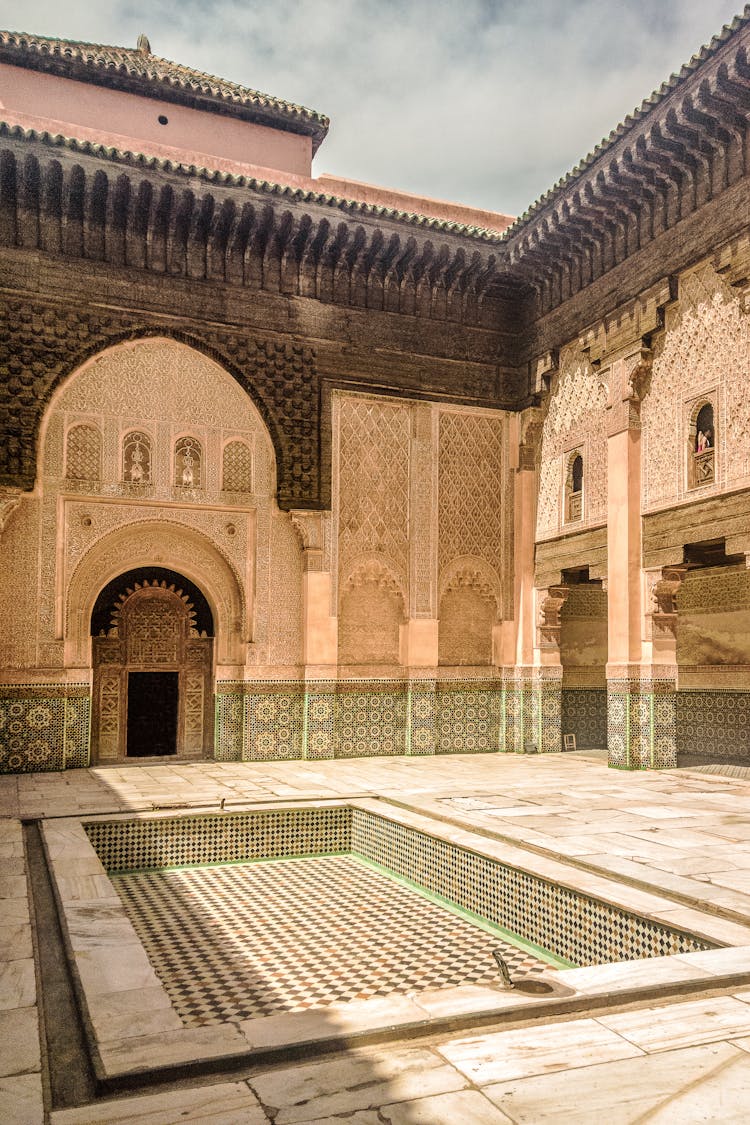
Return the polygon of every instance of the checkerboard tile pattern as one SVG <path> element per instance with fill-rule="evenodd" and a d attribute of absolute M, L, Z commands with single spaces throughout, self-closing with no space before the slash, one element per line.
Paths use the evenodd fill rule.
<path fill-rule="evenodd" d="M 188 1027 L 330 1006 L 354 1000 L 468 984 L 497 985 L 500 977 L 490 951 L 499 947 L 513 975 L 544 973 L 544 962 L 347 855 L 120 875 L 111 877 L 143 944 L 174 1005 Z"/>
<path fill-rule="evenodd" d="M 412 828 L 385 820 L 362 810 L 355 810 L 352 829 L 352 849 L 366 858 L 485 919 L 579 966 L 662 956 L 711 948 L 711 944 L 692 934 L 681 931 L 517 869 Z"/>
<path fill-rule="evenodd" d="M 121 872 L 173 866 L 206 865 L 235 861 L 353 853 L 544 949 L 573 964 L 584 965 L 661 956 L 712 948 L 706 940 L 593 898 L 410 827 L 350 806 L 333 806 L 135 820 L 91 821 L 84 828 L 107 871 Z"/>

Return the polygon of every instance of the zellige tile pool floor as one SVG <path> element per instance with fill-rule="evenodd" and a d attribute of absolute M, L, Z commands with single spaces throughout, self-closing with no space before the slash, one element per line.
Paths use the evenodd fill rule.
<path fill-rule="evenodd" d="M 338 855 L 115 874 L 110 875 L 145 950 L 185 1026 L 197 1026 L 328 1006 L 356 1000 L 471 984 L 498 985 L 499 975 L 491 950 L 499 948 L 513 975 L 542 975 L 546 966 L 542 958 L 403 884 L 353 855 Z"/>

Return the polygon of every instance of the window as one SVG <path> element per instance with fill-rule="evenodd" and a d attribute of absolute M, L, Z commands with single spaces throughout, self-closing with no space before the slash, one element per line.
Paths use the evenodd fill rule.
<path fill-rule="evenodd" d="M 574 522 L 582 519 L 583 473 L 583 459 L 580 451 L 575 451 L 569 455 L 565 484 L 565 522 Z"/>
<path fill-rule="evenodd" d="M 142 432 L 131 432 L 125 436 L 123 443 L 123 482 L 134 485 L 143 485 L 151 483 L 151 466 L 152 454 L 150 438 Z"/>
<path fill-rule="evenodd" d="M 200 443 L 192 437 L 184 437 L 177 441 L 175 448 L 175 474 L 174 483 L 176 487 L 188 489 L 201 489 L 202 459 L 202 452 Z"/>
<path fill-rule="evenodd" d="M 713 483 L 715 476 L 715 460 L 716 436 L 713 404 L 709 401 L 703 401 L 693 409 L 689 430 L 688 449 L 688 488 L 696 488 Z"/>

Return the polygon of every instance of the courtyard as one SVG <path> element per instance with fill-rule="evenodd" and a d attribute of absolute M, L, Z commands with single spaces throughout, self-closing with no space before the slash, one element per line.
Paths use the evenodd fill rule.
<path fill-rule="evenodd" d="M 750 780 L 742 767 L 625 772 L 608 769 L 601 753 L 581 751 L 562 755 L 482 755 L 243 763 L 175 763 L 8 776 L 0 779 L 2 924 L 0 1121 L 69 1124 L 104 1122 L 352 1122 L 356 1125 L 566 1122 L 652 1122 L 745 1121 L 750 1073 L 750 824 L 745 810 Z M 148 981 L 134 987 L 133 973 L 153 972 L 147 963 L 128 963 L 135 949 L 104 927 L 87 930 L 85 951 L 98 973 L 87 1002 L 102 1066 L 122 1067 L 117 1082 L 101 1081 L 69 982 L 72 956 L 56 956 L 53 930 L 70 906 L 90 908 L 105 891 L 81 854 L 70 852 L 70 825 L 89 818 L 205 816 L 274 809 L 326 808 L 343 802 L 415 825 L 464 849 L 481 849 L 598 898 L 608 897 L 678 930 L 709 934 L 713 949 L 551 971 L 566 986 L 553 995 L 529 996 L 479 975 L 447 992 L 444 978 L 410 979 L 403 990 L 321 1007 L 312 1000 L 303 1011 L 277 1011 L 256 1023 L 240 1023 L 244 1045 L 227 1054 L 225 1025 L 190 1027 L 192 1059 L 174 1045 L 185 1041 L 184 1014 L 154 1006 Z M 56 907 L 51 911 L 40 877 L 39 822 L 56 880 Z M 334 892 L 346 909 L 357 910 L 342 896 L 351 874 L 342 866 Z M 382 934 L 361 955 L 374 960 Z"/>

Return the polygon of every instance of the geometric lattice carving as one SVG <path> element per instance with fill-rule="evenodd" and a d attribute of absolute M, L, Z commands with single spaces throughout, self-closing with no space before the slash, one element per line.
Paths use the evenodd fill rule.
<path fill-rule="evenodd" d="M 574 499 L 572 472 L 576 454 L 586 463 L 587 497 L 586 523 L 604 523 L 607 511 L 607 393 L 605 384 L 593 371 L 587 358 L 575 344 L 560 351 L 559 373 L 552 385 L 542 429 L 542 443 L 537 516 L 537 536 L 547 537 L 560 531 L 564 522 L 583 520 L 582 489 Z M 560 511 L 561 491 L 565 492 L 566 505 L 564 513 Z M 578 447 L 571 453 L 573 443 Z"/>
<path fill-rule="evenodd" d="M 727 481 L 746 477 L 750 471 L 750 414 L 747 407 L 748 356 L 750 352 L 750 320 L 742 311 L 738 294 L 708 265 L 680 279 L 678 303 L 667 311 L 666 332 L 656 344 L 650 390 L 643 400 L 641 411 L 643 438 L 643 507 L 664 506 L 683 498 L 688 488 L 711 482 L 711 474 Z M 715 426 L 708 449 L 698 451 L 697 414 L 707 402 L 713 407 L 711 423 Z M 688 472 L 685 466 L 685 452 L 688 457 Z"/>
<path fill-rule="evenodd" d="M 203 748 L 204 712 L 205 674 L 203 670 L 188 669 L 184 674 L 184 698 L 183 702 L 184 730 L 184 752 L 189 755 L 200 755 Z"/>
<path fill-rule="evenodd" d="M 115 759 L 118 754 L 120 722 L 121 674 L 119 669 L 103 672 L 99 680 L 98 719 L 98 747 L 100 760 Z"/>
<path fill-rule="evenodd" d="M 481 415 L 443 411 L 440 416 L 439 473 L 439 566 L 441 571 L 458 556 L 471 555 L 484 560 L 498 575 L 500 571 L 503 539 L 503 492 L 502 423 L 500 419 Z"/>
<path fill-rule="evenodd" d="M 392 561 L 400 574 L 406 574 L 408 554 L 408 508 L 410 420 L 409 409 L 405 405 L 350 396 L 341 398 L 339 480 L 340 491 L 339 560 L 343 565 L 357 555 L 376 552 Z"/>
<path fill-rule="evenodd" d="M 77 480 L 97 481 L 101 480 L 101 466 L 102 444 L 101 432 L 96 426 L 88 424 L 81 424 L 71 428 L 67 435 L 66 450 L 66 478 Z"/>
<path fill-rule="evenodd" d="M 137 485 L 148 484 L 151 480 L 151 439 L 142 432 L 132 432 L 125 436 L 123 444 L 123 481 L 129 483 Z"/>
<path fill-rule="evenodd" d="M 181 621 L 174 616 L 172 599 L 152 599 L 133 608 L 128 615 L 128 662 L 135 664 L 175 664 L 179 658 L 179 642 Z"/>
<path fill-rule="evenodd" d="M 232 492 L 252 493 L 252 454 L 248 445 L 241 441 L 232 441 L 225 446 L 223 454 L 222 481 L 222 490 Z"/>
<path fill-rule="evenodd" d="M 192 437 L 183 437 L 175 445 L 174 472 L 175 472 L 174 481 L 175 487 L 188 489 L 201 488 L 202 452 L 200 443 Z"/>

